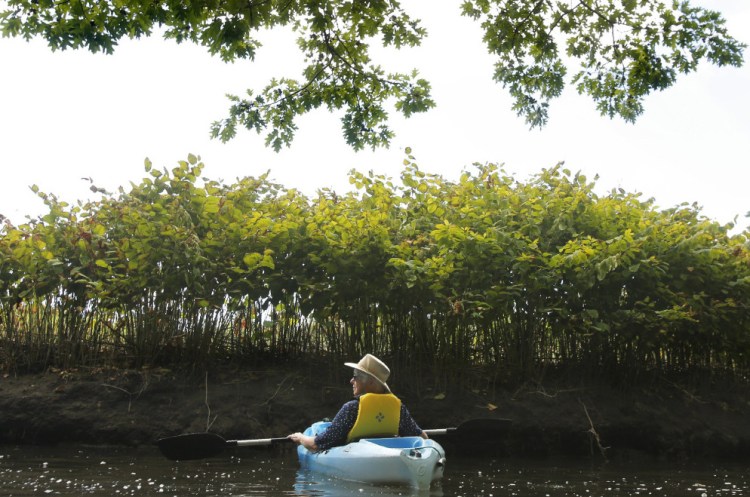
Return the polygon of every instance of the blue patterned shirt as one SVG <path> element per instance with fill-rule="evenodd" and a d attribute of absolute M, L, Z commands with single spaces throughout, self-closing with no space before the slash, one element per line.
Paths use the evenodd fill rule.
<path fill-rule="evenodd" d="M 318 434 L 315 438 L 315 443 L 320 451 L 345 444 L 347 439 L 348 434 L 351 430 L 357 418 L 359 406 L 359 398 L 356 398 L 344 404 L 332 421 L 330 426 L 322 433 Z M 399 427 L 399 436 L 419 436 L 422 431 L 410 414 L 403 402 L 401 405 Z"/>

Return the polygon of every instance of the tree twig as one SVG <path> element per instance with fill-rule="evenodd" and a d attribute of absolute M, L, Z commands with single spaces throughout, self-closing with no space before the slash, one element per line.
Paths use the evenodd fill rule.
<path fill-rule="evenodd" d="M 215 416 L 213 420 L 211 420 L 211 410 L 208 398 L 208 374 L 206 371 L 205 376 L 205 405 L 207 409 L 207 417 L 206 432 L 208 432 L 213 422 L 217 419 L 218 415 Z"/>
<path fill-rule="evenodd" d="M 578 399 L 590 424 L 590 427 L 588 431 L 591 437 L 591 440 L 595 441 L 598 448 L 601 454 L 605 461 L 607 461 L 607 457 L 605 452 L 609 447 L 602 446 L 600 437 L 594 426 L 585 404 L 579 399 Z"/>
<path fill-rule="evenodd" d="M 684 394 L 690 400 L 702 404 L 706 404 L 707 402 L 701 399 L 686 389 L 674 382 L 673 382 L 662 376 L 660 378 L 665 382 L 678 390 Z"/>
<path fill-rule="evenodd" d="M 129 399 L 128 404 L 128 408 L 127 412 L 130 413 L 131 411 L 132 401 L 134 397 L 137 398 L 146 390 L 149 384 L 149 378 L 147 373 L 142 374 L 142 382 L 140 387 L 137 392 L 132 392 L 124 388 L 115 385 L 107 384 L 102 384 L 102 386 L 115 389 L 120 391 L 128 395 Z"/>
<path fill-rule="evenodd" d="M 130 413 L 131 411 L 132 400 L 132 396 L 135 394 L 125 389 L 114 385 L 108 384 L 102 384 L 102 386 L 115 389 L 120 391 L 123 392 L 128 395 L 129 398 L 128 403 L 128 407 L 127 412 Z"/>
<path fill-rule="evenodd" d="M 293 375 L 287 375 L 279 384 L 276 390 L 271 397 L 266 400 L 262 403 L 259 405 L 268 405 L 276 396 L 286 381 L 288 379 Z"/>

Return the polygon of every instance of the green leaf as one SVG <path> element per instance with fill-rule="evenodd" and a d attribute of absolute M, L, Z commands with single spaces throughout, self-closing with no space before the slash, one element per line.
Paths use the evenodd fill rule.
<path fill-rule="evenodd" d="M 246 266 L 250 268 L 254 268 L 258 266 L 259 263 L 263 258 L 262 254 L 256 252 L 254 253 L 248 253 L 243 257 L 243 261 Z"/>

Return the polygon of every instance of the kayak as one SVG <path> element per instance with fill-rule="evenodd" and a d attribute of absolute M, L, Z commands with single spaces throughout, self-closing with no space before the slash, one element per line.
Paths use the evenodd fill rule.
<path fill-rule="evenodd" d="M 408 437 L 366 438 L 345 445 L 318 452 L 312 452 L 300 445 L 297 450 L 301 468 L 342 479 L 377 484 L 400 484 L 422 489 L 430 488 L 431 483 L 442 479 L 445 463 L 445 453 L 441 445 L 431 439 L 426 439 L 416 436 Z M 324 431 L 330 426 L 330 422 L 316 422 L 304 431 L 305 435 L 314 436 Z"/>

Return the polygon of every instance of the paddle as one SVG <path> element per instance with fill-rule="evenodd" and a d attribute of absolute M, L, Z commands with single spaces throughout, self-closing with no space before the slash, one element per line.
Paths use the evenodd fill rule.
<path fill-rule="evenodd" d="M 190 460 L 201 459 L 218 455 L 227 448 L 236 447 L 266 446 L 281 443 L 292 442 L 287 437 L 243 440 L 226 440 L 219 435 L 211 433 L 193 433 L 159 439 L 156 443 L 163 455 L 172 460 Z"/>
<path fill-rule="evenodd" d="M 424 430 L 430 437 L 444 435 L 451 435 L 458 437 L 471 439 L 484 438 L 490 440 L 499 435 L 505 435 L 513 422 L 509 419 L 487 418 L 477 418 L 465 421 L 458 426 L 454 428 L 432 429 Z"/>
<path fill-rule="evenodd" d="M 285 437 L 276 438 L 241 440 L 226 440 L 217 434 L 209 433 L 193 433 L 158 439 L 156 443 L 163 455 L 172 460 L 190 460 L 201 459 L 214 456 L 219 454 L 229 447 L 240 447 L 265 446 L 282 443 L 288 443 L 292 441 Z M 493 435 L 505 434 L 512 421 L 504 419 L 480 418 L 468 420 L 453 428 L 433 429 L 424 431 L 430 436 L 453 435 L 468 439 L 482 439 L 492 440 Z"/>

